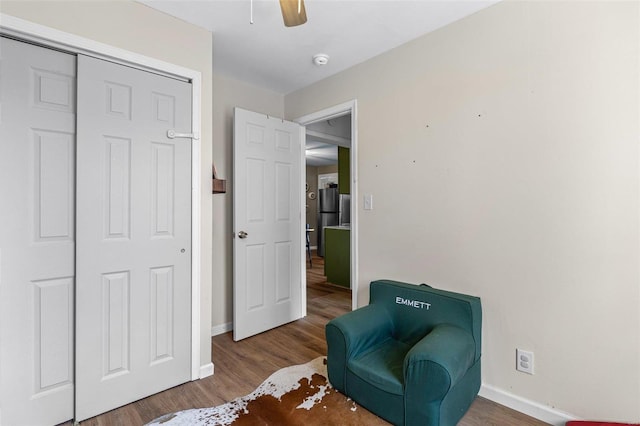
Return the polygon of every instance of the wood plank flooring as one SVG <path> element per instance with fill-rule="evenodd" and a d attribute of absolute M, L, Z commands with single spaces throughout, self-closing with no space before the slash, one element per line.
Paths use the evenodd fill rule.
<path fill-rule="evenodd" d="M 192 408 L 198 408 L 215 406 L 251 392 L 272 373 L 281 368 L 292 365 L 305 363 L 319 356 L 326 355 L 326 344 L 324 334 L 324 327 L 327 321 L 350 310 L 351 304 L 351 294 L 349 290 L 328 285 L 323 274 L 324 265 L 322 257 L 313 256 L 313 268 L 307 270 L 307 290 L 308 316 L 302 319 L 239 342 L 234 342 L 230 332 L 212 338 L 212 350 L 215 374 L 208 378 L 184 384 L 80 423 L 84 426 L 141 425 L 167 413 Z M 483 398 L 478 397 L 469 411 L 461 421 L 458 426 L 516 425 L 523 426 L 534 426 L 546 424 Z"/>

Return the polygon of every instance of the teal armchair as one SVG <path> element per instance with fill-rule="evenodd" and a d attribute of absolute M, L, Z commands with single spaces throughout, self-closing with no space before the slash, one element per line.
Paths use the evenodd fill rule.
<path fill-rule="evenodd" d="M 327 364 L 329 380 L 335 388 L 375 414 L 396 425 L 454 426 L 462 418 L 477 395 L 481 384 L 481 303 L 479 298 L 432 288 L 386 280 L 371 282 L 369 305 L 346 314 L 329 322 L 325 328 L 328 348 Z"/>

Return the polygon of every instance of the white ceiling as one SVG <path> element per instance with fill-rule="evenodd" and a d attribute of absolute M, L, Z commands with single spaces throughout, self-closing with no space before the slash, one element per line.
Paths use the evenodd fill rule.
<path fill-rule="evenodd" d="M 342 116 L 316 122 L 306 125 L 306 147 L 305 154 L 307 166 L 326 166 L 338 164 L 338 146 L 351 147 L 351 114 L 347 114 Z"/>
<path fill-rule="evenodd" d="M 307 166 L 326 166 L 338 164 L 338 146 L 317 141 L 307 137 L 306 142 L 306 150 L 305 154 Z"/>
<path fill-rule="evenodd" d="M 284 27 L 278 0 L 253 0 L 254 25 L 250 24 L 250 0 L 137 0 L 149 6 L 214 32 L 214 72 L 283 94 L 294 91 L 339 72 L 500 1 L 497 0 L 305 0 L 308 22 L 300 27 Z M 329 64 L 319 68 L 312 63 L 312 55 L 324 53 L 330 56 Z"/>

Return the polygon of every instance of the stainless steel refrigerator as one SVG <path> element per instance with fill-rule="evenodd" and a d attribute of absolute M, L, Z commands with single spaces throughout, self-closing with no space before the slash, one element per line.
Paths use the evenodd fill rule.
<path fill-rule="evenodd" d="M 339 194 L 338 188 L 328 188 L 318 190 L 318 224 L 317 245 L 317 251 L 319 256 L 324 257 L 324 228 L 328 226 L 349 225 L 350 219 L 350 195 L 346 194 Z"/>

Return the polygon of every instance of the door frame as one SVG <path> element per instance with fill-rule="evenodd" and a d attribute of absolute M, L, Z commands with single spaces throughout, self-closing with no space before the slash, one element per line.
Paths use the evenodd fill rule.
<path fill-rule="evenodd" d="M 201 101 L 202 79 L 200 72 L 102 43 L 86 38 L 8 15 L 0 13 L 0 34 L 74 54 L 80 54 L 117 63 L 138 69 L 190 82 L 192 86 L 192 128 L 195 136 L 192 140 L 192 152 L 191 167 L 192 177 L 191 206 L 192 210 L 191 223 L 192 234 L 191 283 L 191 381 L 213 375 L 214 366 L 212 362 L 200 366 L 200 335 L 201 323 L 200 319 L 201 279 L 201 223 L 200 219 L 201 207 L 201 184 L 200 180 L 201 144 Z"/>
<path fill-rule="evenodd" d="M 359 227 L 358 212 L 359 198 L 358 200 L 357 171 L 358 134 L 357 117 L 357 100 L 353 99 L 344 103 L 323 109 L 319 111 L 302 116 L 292 120 L 304 126 L 322 120 L 326 120 L 351 113 L 351 136 L 350 159 L 350 189 L 351 193 L 350 202 L 350 216 L 351 220 L 350 239 L 351 267 L 350 275 L 352 298 L 352 310 L 358 309 L 358 231 Z M 306 292 L 306 259 L 303 252 L 302 260 L 305 265 L 302 269 L 304 278 L 302 280 L 304 300 L 302 311 L 304 317 L 307 313 Z M 305 237 L 306 230 L 302 230 L 302 237 Z M 304 173 L 301 181 L 304 182 Z M 304 148 L 302 153 L 304 161 Z"/>

